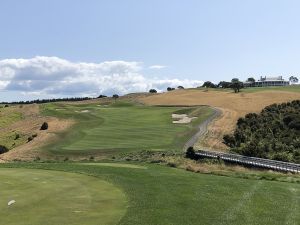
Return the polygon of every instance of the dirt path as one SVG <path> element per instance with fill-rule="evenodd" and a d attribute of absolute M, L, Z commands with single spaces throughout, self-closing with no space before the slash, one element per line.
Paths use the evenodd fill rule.
<path fill-rule="evenodd" d="M 198 132 L 191 137 L 186 143 L 184 146 L 183 150 L 186 151 L 187 149 L 188 148 L 195 145 L 199 140 L 199 138 L 203 137 L 207 132 L 208 125 L 222 114 L 221 110 L 217 108 L 212 108 L 213 110 L 213 114 L 198 126 Z"/>
<path fill-rule="evenodd" d="M 223 140 L 223 136 L 230 133 L 234 130 L 235 126 L 235 122 L 239 117 L 237 113 L 238 112 L 232 111 L 234 110 L 218 108 L 220 112 L 219 116 L 208 125 L 208 131 L 204 134 L 202 138 L 199 139 L 197 143 L 195 143 L 195 147 L 201 149 L 201 148 L 210 149 L 217 149 L 220 151 L 225 151 L 229 148 L 222 142 Z"/>

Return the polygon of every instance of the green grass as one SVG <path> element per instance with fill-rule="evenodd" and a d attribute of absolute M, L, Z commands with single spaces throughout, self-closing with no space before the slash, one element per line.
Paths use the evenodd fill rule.
<path fill-rule="evenodd" d="M 78 122 L 67 132 L 60 135 L 60 140 L 46 147 L 46 150 L 56 153 L 70 154 L 93 153 L 112 154 L 122 152 L 149 150 L 157 151 L 158 150 L 180 150 L 185 143 L 195 130 L 197 125 L 211 114 L 212 110 L 207 107 L 193 108 L 194 115 L 199 117 L 190 124 L 173 124 L 171 114 L 176 111 L 184 108 L 172 107 L 158 107 L 136 106 L 129 103 L 116 101 L 118 102 L 108 106 L 90 105 L 73 105 L 51 104 L 44 105 L 43 113 L 47 115 L 73 119 Z"/>
<path fill-rule="evenodd" d="M 105 181 L 88 176 L 71 173 L 41 170 L 19 169 L 10 169 L 0 168 L 1 183 L 0 194 L 0 211 L 1 219 L 0 224 L 11 225 L 41 225 L 65 224 L 72 225 L 83 225 L 101 224 L 103 225 L 116 224 L 126 211 L 126 197 L 124 193 L 113 185 Z M 10 206 L 6 204 L 11 200 L 15 200 L 17 202 Z"/>
<path fill-rule="evenodd" d="M 3 145 L 9 149 L 11 149 L 18 146 L 23 144 L 26 143 L 27 139 L 28 138 L 24 135 L 18 132 L 9 131 L 7 132 L 0 132 L 0 144 Z M 17 139 L 16 140 L 16 135 L 17 133 L 21 136 Z"/>
<path fill-rule="evenodd" d="M 16 225 L 23 224 L 25 215 L 33 215 L 46 221 L 57 218 L 56 222 L 51 224 L 72 224 L 67 221 L 66 211 L 74 203 L 63 200 L 67 207 L 56 207 L 55 203 L 50 201 L 49 209 L 52 214 L 39 209 L 43 207 L 49 208 L 43 204 L 53 197 L 59 202 L 59 195 L 64 199 L 74 195 L 68 193 L 73 191 L 71 187 L 77 187 L 75 196 L 86 193 L 86 190 L 80 190 L 80 184 L 88 188 L 89 184 L 82 175 L 80 180 L 73 179 L 76 175 L 54 173 L 61 179 L 49 179 L 49 188 L 45 189 L 47 185 L 42 185 L 42 181 L 52 174 L 49 170 L 59 170 L 80 173 L 100 178 L 98 187 L 101 193 L 103 180 L 107 181 L 124 192 L 128 201 L 127 211 L 118 224 L 125 225 L 164 225 L 168 224 L 177 225 L 241 225 L 266 225 L 299 224 L 300 218 L 300 189 L 299 184 L 260 180 L 243 179 L 194 173 L 178 169 L 149 164 L 140 164 L 146 168 L 141 169 L 128 167 L 110 166 L 100 166 L 92 164 L 74 164 L 70 163 L 48 164 L 44 163 L 40 164 L 11 164 L 1 164 L 0 167 L 11 167 L 45 169 L 45 176 L 40 170 L 31 172 L 37 174 L 23 178 L 22 172 L 26 174 L 28 170 L 18 170 L 14 169 L 9 173 L 8 169 L 0 169 L 1 177 L 1 200 L 6 199 L 0 205 L 6 204 L 6 200 L 14 197 L 17 202 L 14 207 L 20 207 L 20 211 L 12 212 L 15 208 L 7 208 L 7 206 L 0 206 L 1 224 L 9 224 L 9 218 L 14 219 Z M 94 217 L 87 221 L 93 220 L 93 224 L 99 224 L 104 220 L 96 215 L 101 214 L 106 219 L 106 210 L 101 207 L 99 211 L 96 207 Z M 32 203 L 29 198 L 35 198 L 44 196 L 43 200 Z M 28 199 L 31 204 L 20 205 L 24 199 Z M 30 188 L 34 188 L 31 197 L 24 192 L 31 192 Z M 6 179 L 11 180 L 10 184 L 3 183 Z M 37 176 L 44 177 L 39 180 L 33 180 Z M 103 193 L 98 195 L 99 199 L 104 198 Z M 109 206 L 113 199 L 105 202 Z M 92 204 L 96 198 L 91 198 Z M 20 175 L 13 175 L 19 171 Z M 83 207 L 80 203 L 76 207 Z M 97 187 L 96 181 L 93 187 Z M 98 194 L 95 189 L 94 195 Z M 84 222 L 80 224 L 90 224 Z M 18 195 L 14 195 L 17 191 Z"/>
<path fill-rule="evenodd" d="M 14 112 L 9 108 L 4 108 L 0 109 L 0 128 L 3 128 L 8 126 L 22 119 L 22 114 L 18 112 Z"/>
<path fill-rule="evenodd" d="M 9 149 L 11 149 L 26 142 L 26 137 L 22 134 L 17 132 L 11 131 L 7 131 L 6 128 L 18 121 L 22 120 L 23 118 L 22 114 L 21 113 L 16 111 L 14 107 L 9 107 L 7 108 L 0 108 L 0 145 L 4 145 L 5 146 Z M 16 139 L 16 133 L 20 134 L 20 138 Z"/>

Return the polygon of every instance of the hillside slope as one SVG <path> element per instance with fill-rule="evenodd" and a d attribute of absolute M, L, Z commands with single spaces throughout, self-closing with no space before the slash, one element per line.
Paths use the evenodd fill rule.
<path fill-rule="evenodd" d="M 199 147 L 203 147 L 221 150 L 225 150 L 228 148 L 222 143 L 224 134 L 230 133 L 234 130 L 237 119 L 251 112 L 260 112 L 265 107 L 274 103 L 280 103 L 300 99 L 300 92 L 294 92 L 280 90 L 264 91 L 258 91 L 249 93 L 243 92 L 235 94 L 230 91 L 218 91 L 209 89 L 205 90 L 189 89 L 191 90 L 178 90 L 141 98 L 140 101 L 146 104 L 153 105 L 208 105 L 222 109 L 222 116 L 213 122 L 204 140 L 203 140 L 196 145 Z"/>
<path fill-rule="evenodd" d="M 224 135 L 224 142 L 234 151 L 240 154 L 257 157 L 300 163 L 300 100 L 286 103 L 278 104 L 273 104 L 264 108 L 260 114 L 250 113 L 238 120 L 236 129 L 233 135 Z"/>

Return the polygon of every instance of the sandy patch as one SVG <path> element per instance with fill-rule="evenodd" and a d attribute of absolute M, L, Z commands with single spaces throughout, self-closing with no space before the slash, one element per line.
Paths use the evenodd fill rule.
<path fill-rule="evenodd" d="M 83 110 L 81 111 L 75 110 L 76 113 L 87 113 L 91 111 L 88 110 Z"/>
<path fill-rule="evenodd" d="M 188 117 L 188 115 L 186 114 L 172 114 L 173 123 L 176 124 L 187 124 L 191 122 L 192 120 L 198 118 L 196 117 Z"/>

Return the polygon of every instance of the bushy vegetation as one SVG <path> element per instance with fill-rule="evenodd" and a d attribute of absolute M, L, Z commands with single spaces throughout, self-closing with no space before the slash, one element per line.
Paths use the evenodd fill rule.
<path fill-rule="evenodd" d="M 7 103 L 8 104 L 32 104 L 34 103 L 39 104 L 52 102 L 56 102 L 77 101 L 83 101 L 92 99 L 94 98 L 86 97 L 72 97 L 68 98 L 62 98 L 44 99 L 39 99 L 28 101 L 21 101 L 5 102 L 1 102 L 0 104 L 6 104 L 5 107 L 8 107 Z M 100 99 L 100 96 L 99 97 Z"/>
<path fill-rule="evenodd" d="M 40 130 L 47 130 L 48 128 L 48 123 L 46 122 L 44 122 L 41 127 Z"/>
<path fill-rule="evenodd" d="M 8 152 L 8 148 L 6 146 L 0 145 L 0 154 L 2 154 L 6 152 Z"/>
<path fill-rule="evenodd" d="M 233 89 L 235 93 L 240 92 L 240 88 L 241 90 L 244 86 L 243 87 L 243 82 L 239 81 L 239 79 L 238 78 L 234 78 L 230 81 L 232 82 L 220 81 L 218 85 L 215 84 L 210 81 L 206 81 L 202 86 L 202 87 L 209 88 L 229 88 Z"/>
<path fill-rule="evenodd" d="M 231 148 L 231 150 L 240 154 L 257 157 L 267 158 L 277 160 L 300 163 L 300 100 L 296 100 L 291 102 L 279 104 L 273 104 L 264 108 L 260 114 L 250 113 L 243 118 L 238 119 L 236 129 L 233 135 L 224 135 L 224 143 Z"/>
<path fill-rule="evenodd" d="M 175 90 L 175 88 L 169 87 L 168 86 L 167 91 L 171 91 Z"/>
<path fill-rule="evenodd" d="M 202 87 L 209 88 L 215 88 L 218 86 L 216 85 L 210 81 L 207 81 L 203 83 Z"/>
<path fill-rule="evenodd" d="M 112 98 L 116 101 L 119 97 L 119 95 L 117 94 L 113 94 Z"/>
<path fill-rule="evenodd" d="M 155 89 L 151 89 L 150 88 L 149 93 L 157 93 L 157 90 Z"/>

